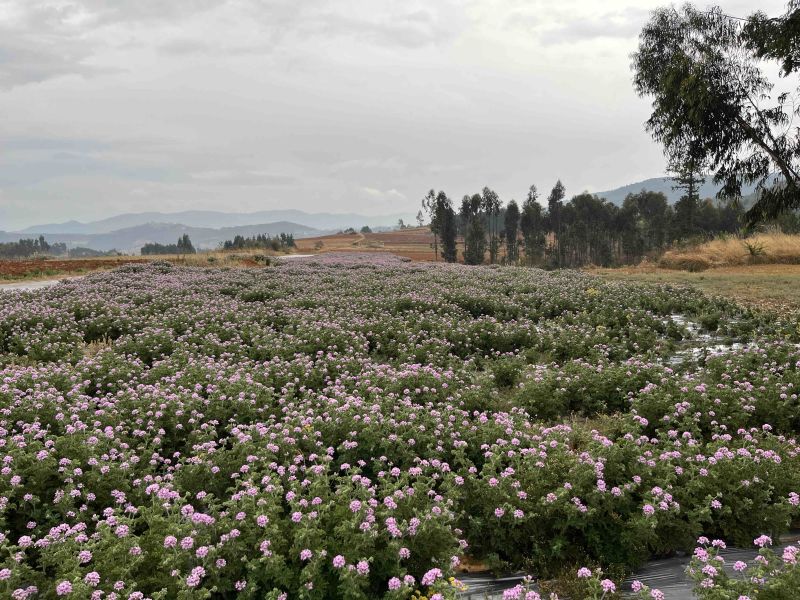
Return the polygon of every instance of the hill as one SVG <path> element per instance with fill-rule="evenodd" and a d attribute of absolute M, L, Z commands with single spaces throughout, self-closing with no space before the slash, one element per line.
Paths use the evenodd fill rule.
<path fill-rule="evenodd" d="M 54 223 L 32 226 L 19 231 L 25 234 L 102 234 L 153 223 L 173 223 L 196 228 L 211 228 L 253 226 L 277 222 L 287 222 L 313 229 L 325 231 L 335 231 L 352 227 L 357 229 L 365 225 L 375 228 L 394 226 L 400 218 L 410 222 L 412 215 L 405 214 L 378 216 L 368 216 L 352 213 L 308 213 L 298 210 L 288 209 L 286 210 L 272 210 L 244 213 L 197 210 L 168 213 L 156 212 L 128 213 L 86 223 L 73 220 L 63 223 Z"/>
<path fill-rule="evenodd" d="M 320 235 L 323 231 L 288 221 L 280 221 L 245 226 L 215 228 L 207 227 L 194 227 L 172 223 L 148 223 L 119 229 L 104 233 L 51 233 L 46 231 L 12 232 L 0 232 L 0 242 L 16 241 L 22 236 L 34 237 L 43 234 L 49 243 L 65 243 L 70 247 L 80 246 L 105 251 L 114 249 L 127 253 L 137 253 L 145 243 L 152 242 L 164 244 L 174 244 L 178 237 L 187 233 L 197 249 L 213 249 L 226 240 L 232 239 L 235 235 L 250 236 L 261 234 L 276 235 L 282 233 L 291 234 L 298 238 Z"/>
<path fill-rule="evenodd" d="M 637 193 L 643 190 L 663 193 L 671 204 L 679 200 L 682 194 L 681 190 L 673 189 L 675 182 L 674 178 L 661 177 L 659 178 L 652 178 L 626 185 L 610 190 L 598 192 L 592 192 L 597 196 L 603 198 L 617 205 L 621 205 L 628 194 Z M 714 184 L 709 177 L 700 189 L 700 198 L 715 197 L 721 186 Z M 755 192 L 755 186 L 742 186 L 742 195 L 747 196 Z"/>

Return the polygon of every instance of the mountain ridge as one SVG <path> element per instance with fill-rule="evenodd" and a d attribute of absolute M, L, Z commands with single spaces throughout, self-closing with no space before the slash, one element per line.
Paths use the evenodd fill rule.
<path fill-rule="evenodd" d="M 672 189 L 676 179 L 669 177 L 656 177 L 625 185 L 609 190 L 591 193 L 596 196 L 607 200 L 617 205 L 622 205 L 627 194 L 636 193 L 644 190 L 664 193 L 669 203 L 673 204 L 679 200 L 683 192 L 678 189 Z M 708 176 L 701 186 L 699 193 L 701 198 L 715 198 L 721 186 L 713 183 L 712 177 Z M 755 191 L 756 185 L 742 185 L 742 197 L 748 196 Z"/>
<path fill-rule="evenodd" d="M 295 209 L 276 209 L 243 213 L 206 210 L 193 210 L 173 212 L 164 212 L 150 211 L 138 213 L 125 213 L 94 221 L 83 222 L 72 220 L 61 223 L 51 223 L 31 226 L 14 232 L 27 235 L 38 234 L 101 234 L 151 223 L 164 223 L 179 224 L 192 227 L 211 228 L 249 226 L 277 222 L 289 222 L 323 231 L 332 231 L 350 227 L 359 228 L 365 225 L 372 227 L 389 226 L 395 225 L 400 218 L 409 220 L 409 215 L 403 214 L 376 216 L 369 216 L 352 213 L 309 213 Z"/>
<path fill-rule="evenodd" d="M 291 234 L 296 238 L 311 237 L 325 233 L 325 231 L 286 221 L 231 227 L 212 228 L 206 227 L 193 227 L 181 224 L 152 222 L 120 229 L 105 233 L 53 233 L 36 231 L 25 233 L 0 231 L 0 242 L 11 242 L 19 240 L 21 235 L 29 237 L 43 235 L 49 243 L 66 243 L 68 247 L 86 247 L 101 251 L 116 250 L 123 252 L 138 254 L 142 246 L 147 243 L 174 244 L 181 235 L 187 234 L 197 249 L 215 249 L 221 243 L 238 235 L 249 237 L 261 234 L 273 236 L 283 233 Z"/>

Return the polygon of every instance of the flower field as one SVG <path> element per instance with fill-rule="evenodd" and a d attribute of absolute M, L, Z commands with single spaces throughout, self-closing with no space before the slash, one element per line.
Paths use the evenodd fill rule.
<path fill-rule="evenodd" d="M 35 292 L 0 294 L 0 598 L 369 598 L 455 598 L 459 563 L 466 559 L 528 570 L 542 578 L 585 565 L 618 572 L 678 550 L 691 550 L 700 535 L 748 545 L 761 535 L 778 536 L 798 515 L 800 485 L 798 328 L 794 324 L 683 288 L 610 282 L 579 273 L 405 262 L 393 256 L 334 255 L 250 270 L 175 267 L 165 263 L 135 264 Z M 709 340 L 732 349 L 711 355 L 690 351 Z"/>

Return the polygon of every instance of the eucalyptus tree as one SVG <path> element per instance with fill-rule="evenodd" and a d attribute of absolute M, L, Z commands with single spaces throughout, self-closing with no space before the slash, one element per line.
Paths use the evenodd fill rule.
<path fill-rule="evenodd" d="M 447 262 L 455 262 L 457 258 L 456 240 L 457 234 L 457 230 L 456 215 L 453 209 L 451 201 L 442 190 L 437 195 L 435 201 L 435 213 L 442 244 L 442 258 Z"/>
<path fill-rule="evenodd" d="M 428 193 L 422 198 L 422 208 L 428 215 L 430 224 L 429 226 L 434 238 L 433 245 L 435 260 L 438 260 L 438 244 L 440 225 L 436 217 L 436 199 L 437 197 L 434 189 L 430 189 Z"/>
<path fill-rule="evenodd" d="M 464 263 L 469 264 L 479 264 L 483 262 L 486 249 L 486 231 L 483 220 L 484 199 L 479 193 L 471 196 L 465 196 L 462 200 L 460 215 L 462 223 L 464 238 Z"/>
<path fill-rule="evenodd" d="M 499 237 L 497 229 L 497 217 L 500 213 L 501 203 L 499 196 L 496 192 L 485 186 L 482 191 L 482 208 L 486 215 L 489 232 L 489 245 L 490 263 L 496 263 L 499 252 Z"/>
<path fill-rule="evenodd" d="M 506 250 L 506 261 L 512 264 L 516 264 L 519 259 L 519 246 L 518 239 L 520 219 L 520 212 L 518 204 L 512 199 L 508 204 L 505 211 L 503 229 L 503 237 L 505 238 Z"/>
<path fill-rule="evenodd" d="M 526 259 L 529 264 L 537 264 L 542 263 L 546 239 L 546 217 L 542 206 L 538 201 L 538 192 L 535 185 L 531 185 L 522 207 L 520 218 L 520 227 Z"/>
<path fill-rule="evenodd" d="M 565 196 L 565 187 L 559 179 L 552 189 L 548 197 L 548 215 L 549 229 L 553 234 L 554 240 L 551 249 L 551 260 L 553 260 L 556 266 L 561 267 L 563 260 L 562 251 L 563 222 L 562 222 L 563 200 Z"/>
<path fill-rule="evenodd" d="M 800 63 L 800 18 L 797 0 L 792 0 L 785 15 L 771 19 L 760 12 L 744 20 L 729 16 L 718 7 L 701 11 L 689 4 L 681 8 L 666 7 L 655 10 L 640 35 L 638 50 L 633 55 L 634 86 L 639 96 L 652 97 L 652 113 L 645 128 L 661 143 L 671 164 L 693 160 L 707 164 L 716 183 L 722 185 L 718 197 L 731 199 L 740 197 L 742 184 L 755 184 L 759 190 L 758 198 L 746 215 L 750 224 L 775 216 L 783 211 L 800 207 L 800 143 L 791 121 L 800 112 L 800 105 L 793 104 L 789 93 L 776 91 L 774 82 L 765 74 L 763 60 L 777 62 L 787 77 L 795 73 Z M 795 78 L 789 82 L 796 93 L 798 84 Z"/>

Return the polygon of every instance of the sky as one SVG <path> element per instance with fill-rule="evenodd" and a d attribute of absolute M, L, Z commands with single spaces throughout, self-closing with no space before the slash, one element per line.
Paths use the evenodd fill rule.
<path fill-rule="evenodd" d="M 631 82 L 630 57 L 650 10 L 666 3 L 658 0 L 149 0 L 0 0 L 0 231 L 72 219 L 91 220 L 125 212 L 207 209 L 235 212 L 290 208 L 314 212 L 357 212 L 370 215 L 415 213 L 428 188 L 444 189 L 455 200 L 489 185 L 505 200 L 523 199 L 531 183 L 546 192 L 560 177 L 569 194 L 609 189 L 665 173 L 662 152 L 642 127 L 649 114 L 649 100 L 636 97 Z M 730 14 L 747 15 L 758 9 L 774 15 L 784 12 L 785 0 L 722 0 L 718 3 Z"/>

